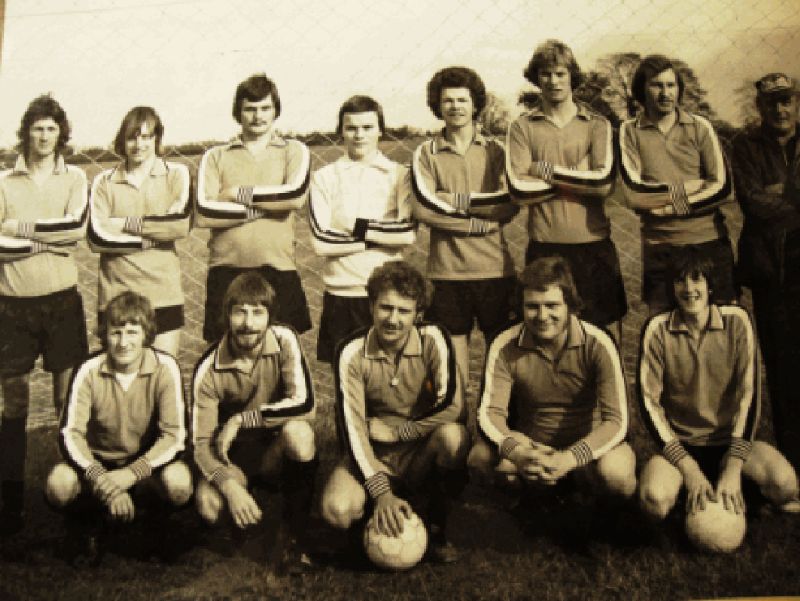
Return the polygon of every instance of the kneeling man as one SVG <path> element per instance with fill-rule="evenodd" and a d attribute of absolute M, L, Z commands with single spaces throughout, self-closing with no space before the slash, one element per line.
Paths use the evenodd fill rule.
<path fill-rule="evenodd" d="M 415 269 L 404 261 L 390 261 L 374 270 L 367 283 L 373 326 L 350 335 L 338 348 L 334 364 L 338 434 L 346 454 L 335 468 L 326 485 L 322 500 L 322 514 L 328 523 L 343 530 L 352 526 L 356 538 L 360 538 L 359 522 L 370 510 L 378 530 L 394 537 L 402 531 L 404 518 L 413 511 L 404 496 L 413 491 L 429 494 L 430 559 L 445 563 L 457 560 L 458 552 L 446 538 L 445 527 L 452 500 L 460 494 L 466 483 L 465 461 L 469 438 L 464 424 L 465 410 L 455 358 L 449 336 L 441 326 L 417 323 L 427 299 L 425 278 Z"/>
<path fill-rule="evenodd" d="M 523 321 L 499 333 L 489 348 L 484 376 L 484 387 L 478 409 L 478 424 L 481 437 L 470 453 L 467 465 L 478 478 L 516 486 L 521 483 L 535 490 L 541 485 L 553 486 L 575 470 L 600 485 L 603 491 L 619 498 L 629 498 L 636 491 L 635 457 L 630 446 L 624 441 L 628 425 L 626 385 L 617 348 L 608 333 L 576 316 L 581 304 L 568 263 L 560 255 L 533 260 L 520 275 Z"/>

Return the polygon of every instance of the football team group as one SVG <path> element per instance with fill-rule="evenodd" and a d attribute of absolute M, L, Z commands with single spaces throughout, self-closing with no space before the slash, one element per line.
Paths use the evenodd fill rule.
<path fill-rule="evenodd" d="M 21 119 L 17 162 L 0 176 L 0 370 L 3 398 L 0 444 L 1 536 L 24 529 L 24 474 L 30 373 L 39 354 L 52 378 L 62 460 L 49 471 L 44 489 L 48 504 L 64 518 L 73 557 L 97 554 L 98 532 L 145 514 L 162 534 L 172 511 L 192 503 L 204 521 L 245 532 L 265 520 L 253 488 L 278 486 L 284 498 L 274 549 L 277 564 L 291 570 L 312 564 L 315 551 L 306 530 L 314 499 L 325 522 L 345 532 L 358 554 L 365 522 L 382 536 L 397 537 L 416 511 L 428 526 L 430 561 L 455 562 L 460 552 L 448 537 L 447 519 L 467 483 L 513 491 L 524 513 L 571 489 L 585 492 L 604 508 L 633 508 L 659 523 L 679 504 L 710 526 L 701 547 L 725 548 L 705 510 L 714 504 L 744 521 L 743 478 L 750 481 L 758 502 L 777 511 L 799 512 L 800 402 L 792 378 L 800 355 L 800 148 L 797 143 L 798 88 L 788 75 L 773 72 L 756 81 L 760 125 L 736 136 L 729 161 L 709 120 L 681 108 L 684 83 L 679 69 L 662 55 L 646 56 L 630 84 L 639 113 L 615 131 L 608 120 L 572 96 L 584 78 L 569 47 L 549 39 L 537 47 L 523 74 L 541 93 L 499 142 L 476 126 L 488 96 L 479 75 L 465 66 L 440 69 L 427 84 L 427 104 L 445 127 L 415 150 L 410 168 L 388 159 L 377 147 L 385 128 L 382 106 L 369 96 L 353 96 L 340 105 L 337 126 L 346 154 L 312 173 L 308 147 L 275 131 L 282 105 L 274 82 L 259 73 L 238 84 L 231 111 L 241 134 L 203 154 L 194 187 L 186 166 L 162 158 L 163 123 L 154 109 L 138 105 L 124 116 L 113 144 L 121 162 L 96 176 L 89 192 L 83 172 L 63 159 L 71 129 L 64 111 L 50 95 L 34 99 Z M 618 349 L 628 302 L 604 204 L 616 183 L 642 222 L 642 297 L 651 313 L 641 333 L 636 396 L 644 422 L 660 451 L 639 467 L 627 438 L 631 400 Z M 317 358 L 332 365 L 340 455 L 316 492 L 318 458 L 313 380 L 297 336 L 312 324 L 294 256 L 296 215 L 306 201 L 313 250 L 325 260 Z M 178 363 L 184 299 L 176 243 L 193 227 L 210 229 L 203 336 L 211 345 L 194 368 L 187 404 Z M 97 318 L 102 350 L 89 354 L 74 248 L 83 237 L 100 257 Z M 477 405 L 477 437 L 466 428 L 470 336 L 476 323 L 488 344 Z M 777 446 L 756 439 L 760 394 L 759 346 L 765 362 Z M 516 274 L 505 228 L 523 207 L 528 210 L 525 268 Z M 403 259 L 403 250 L 415 243 L 419 223 L 431 232 L 425 276 Z M 737 200 L 746 216 L 736 264 L 723 208 Z M 756 329 L 738 301 L 742 284 L 752 289 Z"/>

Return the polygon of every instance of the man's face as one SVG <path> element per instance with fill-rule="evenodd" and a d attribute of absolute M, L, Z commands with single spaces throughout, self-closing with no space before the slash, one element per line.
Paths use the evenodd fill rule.
<path fill-rule="evenodd" d="M 538 70 L 538 85 L 541 90 L 543 98 L 548 104 L 560 104 L 572 99 L 571 76 L 568 67 L 560 64 L 554 64 L 543 67 Z"/>
<path fill-rule="evenodd" d="M 464 127 L 472 122 L 475 112 L 475 108 L 470 89 L 463 87 L 457 88 L 442 88 L 440 96 L 440 111 L 447 127 L 452 128 L 460 128 Z"/>
<path fill-rule="evenodd" d="M 708 309 L 710 293 L 707 280 L 702 273 L 693 273 L 674 280 L 673 283 L 674 292 L 678 308 L 684 316 L 691 317 L 702 317 L 703 313 Z"/>
<path fill-rule="evenodd" d="M 374 329 L 382 347 L 397 350 L 403 347 L 417 319 L 418 311 L 415 299 L 401 295 L 393 289 L 383 291 L 371 305 L 371 309 Z"/>
<path fill-rule="evenodd" d="M 248 137 L 257 137 L 266 134 L 270 129 L 274 123 L 276 111 L 273 100 L 272 95 L 269 95 L 263 99 L 255 101 L 243 100 L 240 111 L 240 122 L 243 134 Z"/>
<path fill-rule="evenodd" d="M 527 288 L 523 291 L 523 318 L 526 327 L 540 344 L 554 343 L 567 329 L 570 315 L 569 308 L 564 299 L 563 292 L 558 285 L 550 285 L 544 290 L 539 290 Z"/>
<path fill-rule="evenodd" d="M 647 80 L 645 87 L 645 109 L 649 115 L 657 118 L 667 116 L 677 109 L 679 88 L 675 72 L 671 69 L 667 69 Z"/>
<path fill-rule="evenodd" d="M 52 118 L 48 117 L 34 121 L 29 130 L 29 151 L 32 159 L 41 159 L 49 156 L 55 153 L 57 147 L 60 130 L 59 125 Z"/>
<path fill-rule="evenodd" d="M 757 102 L 760 114 L 764 123 L 779 135 L 791 134 L 795 130 L 798 119 L 798 99 L 797 95 L 793 93 L 787 94 L 773 94 L 759 97 Z"/>
<path fill-rule="evenodd" d="M 235 304 L 230 308 L 229 321 L 230 337 L 235 347 L 242 352 L 247 352 L 255 349 L 261 344 L 269 323 L 269 310 L 261 304 Z"/>
<path fill-rule="evenodd" d="M 370 156 L 376 152 L 380 133 L 380 127 L 377 113 L 373 111 L 357 113 L 344 113 L 342 123 L 342 136 L 349 158 L 357 161 Z"/>
<path fill-rule="evenodd" d="M 148 122 L 141 123 L 140 130 L 133 132 L 125 141 L 125 148 L 126 156 L 129 168 L 140 166 L 155 157 L 156 149 L 156 137 L 152 128 L 152 124 Z"/>
<path fill-rule="evenodd" d="M 144 351 L 145 333 L 144 329 L 141 325 L 128 322 L 120 325 L 109 325 L 106 334 L 106 344 L 107 354 L 115 371 L 123 373 L 131 373 L 138 369 Z"/>

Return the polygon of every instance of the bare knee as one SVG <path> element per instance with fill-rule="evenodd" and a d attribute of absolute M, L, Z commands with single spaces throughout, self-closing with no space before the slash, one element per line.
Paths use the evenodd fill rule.
<path fill-rule="evenodd" d="M 73 501 L 79 495 L 81 488 L 81 484 L 77 474 L 70 466 L 65 463 L 58 463 L 51 471 L 47 478 L 45 488 L 45 493 L 48 500 L 51 505 L 58 508 L 63 508 Z"/>
<path fill-rule="evenodd" d="M 643 483 L 640 485 L 639 496 L 639 501 L 642 509 L 649 517 L 659 520 L 665 519 L 676 502 L 676 496 L 672 495 L 656 482 Z"/>
<path fill-rule="evenodd" d="M 464 461 L 469 449 L 469 436 L 466 429 L 462 424 L 454 423 L 449 423 L 437 427 L 432 434 L 432 440 L 436 453 L 436 462 L 438 466 L 451 468 L 463 467 Z"/>
<path fill-rule="evenodd" d="M 207 523 L 212 525 L 218 522 L 224 504 L 224 500 L 221 494 L 212 484 L 205 480 L 200 480 L 198 483 L 195 496 L 197 510 L 202 519 Z"/>
<path fill-rule="evenodd" d="M 356 521 L 363 517 L 366 499 L 364 494 L 357 498 L 351 497 L 341 494 L 331 494 L 326 492 L 323 496 L 321 510 L 322 515 L 326 522 L 332 526 L 339 529 L 347 529 Z"/>
<path fill-rule="evenodd" d="M 305 462 L 310 461 L 314 458 L 316 451 L 314 433 L 312 428 L 308 422 L 299 420 L 293 420 L 284 424 L 281 430 L 281 437 L 285 454 L 289 459 L 300 462 Z"/>
<path fill-rule="evenodd" d="M 480 440 L 473 446 L 468 455 L 467 460 L 467 466 L 472 477 L 478 482 L 485 484 L 489 484 L 493 481 L 494 475 L 494 468 L 497 461 L 497 455 L 489 445 Z"/>
<path fill-rule="evenodd" d="M 165 467 L 162 471 L 161 478 L 168 501 L 175 506 L 180 507 L 188 502 L 193 492 L 191 472 L 186 464 L 181 461 L 174 461 Z"/>
<path fill-rule="evenodd" d="M 797 475 L 793 467 L 786 461 L 773 467 L 769 472 L 767 480 L 762 488 L 765 496 L 775 503 L 779 505 L 798 498 L 798 480 Z"/>
<path fill-rule="evenodd" d="M 630 498 L 636 490 L 635 456 L 632 450 L 626 443 L 617 447 L 598 461 L 597 466 L 598 472 L 608 493 L 626 498 Z"/>

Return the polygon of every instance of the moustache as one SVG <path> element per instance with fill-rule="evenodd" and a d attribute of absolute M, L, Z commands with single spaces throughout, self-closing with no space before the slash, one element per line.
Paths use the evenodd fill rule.
<path fill-rule="evenodd" d="M 261 333 L 261 332 L 257 330 L 245 329 L 236 329 L 238 330 L 234 330 L 234 334 L 239 335 L 256 335 Z"/>

